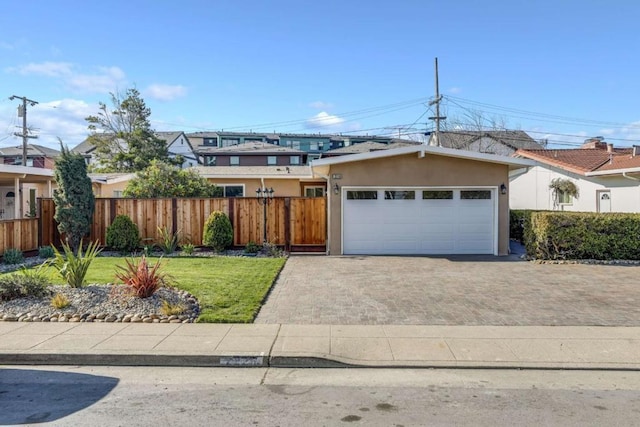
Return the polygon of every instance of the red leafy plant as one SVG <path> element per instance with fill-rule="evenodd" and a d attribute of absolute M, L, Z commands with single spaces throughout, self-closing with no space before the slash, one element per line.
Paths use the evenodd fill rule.
<path fill-rule="evenodd" d="M 132 294 L 140 298 L 146 298 L 151 296 L 161 287 L 168 283 L 170 276 L 159 270 L 162 266 L 160 259 L 154 265 L 150 266 L 144 254 L 136 263 L 135 259 L 130 260 L 126 259 L 126 266 L 117 266 L 116 278 L 122 281 L 129 289 Z"/>

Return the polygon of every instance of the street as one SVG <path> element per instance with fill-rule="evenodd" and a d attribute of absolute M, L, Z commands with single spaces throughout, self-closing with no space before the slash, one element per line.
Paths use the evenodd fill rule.
<path fill-rule="evenodd" d="M 640 373 L 631 371 L 458 370 L 448 369 L 315 369 L 99 367 L 4 366 L 0 371 L 0 425 L 112 426 L 116 425 L 265 426 L 337 426 L 506 425 L 638 425 L 640 421 Z"/>

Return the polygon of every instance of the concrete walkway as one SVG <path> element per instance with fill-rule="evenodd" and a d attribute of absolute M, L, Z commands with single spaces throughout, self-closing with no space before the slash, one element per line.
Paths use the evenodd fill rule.
<path fill-rule="evenodd" d="M 318 325 L 250 324 L 141 324 L 117 323 L 46 323 L 0 322 L 0 364 L 193 366 L 320 367 L 358 366 L 365 367 L 537 368 L 560 369 L 617 369 L 640 370 L 640 327 L 568 327 L 500 326 Z"/>

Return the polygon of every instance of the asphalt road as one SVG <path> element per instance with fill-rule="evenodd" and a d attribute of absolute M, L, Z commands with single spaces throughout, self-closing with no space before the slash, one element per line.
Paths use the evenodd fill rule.
<path fill-rule="evenodd" d="M 590 371 L 430 370 L 336 369 L 188 368 L 102 367 L 59 367 L 5 366 L 0 369 L 0 425 L 113 426 L 181 425 L 198 426 L 340 426 L 507 425 L 533 426 L 546 425 L 602 425 L 631 426 L 640 424 L 640 372 Z"/>

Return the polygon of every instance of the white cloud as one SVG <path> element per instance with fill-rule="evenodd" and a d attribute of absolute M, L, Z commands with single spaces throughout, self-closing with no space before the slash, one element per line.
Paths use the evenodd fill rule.
<path fill-rule="evenodd" d="M 18 73 L 22 75 L 42 75 L 50 77 L 59 77 L 68 76 L 72 74 L 73 65 L 71 63 L 61 62 L 44 62 L 42 63 L 31 63 L 17 67 L 9 68 L 8 71 Z"/>
<path fill-rule="evenodd" d="M 448 89 L 447 92 L 453 94 L 458 94 L 462 92 L 462 88 L 458 87 L 452 87 Z"/>
<path fill-rule="evenodd" d="M 102 67 L 98 68 L 98 72 L 94 74 L 75 74 L 69 77 L 66 81 L 67 83 L 72 89 L 83 92 L 104 93 L 113 92 L 117 92 L 118 88 L 126 84 L 126 77 L 124 72 L 118 67 L 112 66 L 114 67 Z"/>
<path fill-rule="evenodd" d="M 170 101 L 175 99 L 186 95 L 187 91 L 186 87 L 179 85 L 151 84 L 144 92 L 145 96 L 156 99 L 162 101 Z"/>
<path fill-rule="evenodd" d="M 66 62 L 43 62 L 41 63 L 30 63 L 22 66 L 6 68 L 6 72 L 17 73 L 23 75 L 38 75 L 60 79 L 73 91 L 85 93 L 103 93 L 116 92 L 120 86 L 126 86 L 126 76 L 123 70 L 116 66 L 106 67 L 97 67 L 93 73 L 83 73 L 78 71 L 76 65 Z"/>
<path fill-rule="evenodd" d="M 0 42 L 0 49 L 12 50 L 16 47 L 15 46 L 7 42 L 1 41 Z"/>
<path fill-rule="evenodd" d="M 305 121 L 305 127 L 310 130 L 321 129 L 325 132 L 334 132 L 338 133 L 340 132 L 357 130 L 360 128 L 359 124 L 355 123 L 346 124 L 345 119 L 335 115 L 331 115 L 324 111 Z"/>
<path fill-rule="evenodd" d="M 44 103 L 40 103 L 28 109 L 28 126 L 32 135 L 36 135 L 38 139 L 30 139 L 29 143 L 45 146 L 50 148 L 59 149 L 58 137 L 71 149 L 84 140 L 88 134 L 85 118 L 90 115 L 97 113 L 97 106 L 92 106 L 81 100 L 73 99 L 63 99 Z M 15 126 L 21 126 L 21 119 L 18 119 L 14 105 L 9 108 L 3 108 L 0 112 L 0 146 L 19 146 L 22 142 L 21 138 L 8 135 L 21 130 Z"/>
<path fill-rule="evenodd" d="M 324 110 L 332 108 L 334 106 L 330 103 L 329 103 L 321 101 L 314 101 L 309 104 L 309 107 L 316 109 Z"/>

